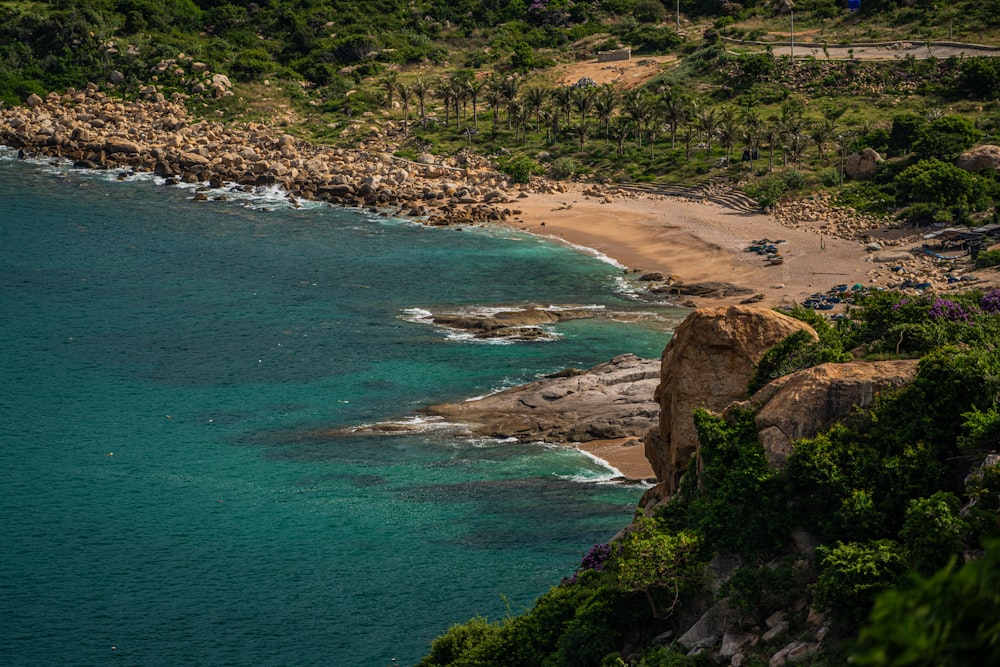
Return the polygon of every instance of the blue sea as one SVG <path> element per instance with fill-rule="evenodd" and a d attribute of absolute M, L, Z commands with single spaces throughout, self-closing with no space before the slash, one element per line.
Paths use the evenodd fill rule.
<path fill-rule="evenodd" d="M 609 483 L 615 472 L 573 449 L 460 437 L 429 425 L 403 436 L 336 436 L 334 429 L 389 420 L 409 421 L 421 406 L 487 394 L 569 366 L 589 367 L 624 352 L 657 357 L 683 313 L 653 308 L 629 298 L 621 269 L 569 247 L 501 228 L 433 229 L 371 213 L 314 205 L 294 208 L 276 192 L 236 193 L 195 203 L 192 189 L 28 159 L 0 148 L 0 646 L 2 665 L 365 665 L 414 664 L 447 627 L 480 614 L 493 620 L 518 613 L 573 570 L 590 545 L 607 540 L 628 521 L 643 488 Z M 637 324 L 628 317 L 603 317 L 558 324 L 552 342 L 481 343 L 430 326 L 412 315 L 423 310 L 527 305 L 591 305 L 610 313 L 647 313 Z"/>

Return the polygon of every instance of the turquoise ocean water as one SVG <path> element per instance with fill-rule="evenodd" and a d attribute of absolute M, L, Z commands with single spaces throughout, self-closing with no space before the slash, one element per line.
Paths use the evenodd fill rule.
<path fill-rule="evenodd" d="M 461 339 L 406 317 L 409 309 L 538 304 L 597 304 L 609 310 L 649 310 L 618 295 L 621 270 L 569 248 L 502 230 L 441 230 L 317 205 L 295 210 L 263 195 L 194 204 L 191 190 L 24 160 L 0 150 L 0 620 L 0 663 L 14 665 L 363 665 L 413 664 L 447 626 L 480 614 L 496 619 L 521 610 L 573 569 L 590 545 L 610 538 L 628 519 L 642 488 L 601 483 L 613 473 L 574 450 L 458 438 L 432 429 L 400 437 L 333 437 L 325 429 L 407 417 L 420 406 L 488 393 L 569 366 L 588 367 L 625 351 L 658 356 L 679 314 L 665 310 L 655 322 L 638 325 L 599 319 L 560 324 L 554 343 L 489 344 Z"/>

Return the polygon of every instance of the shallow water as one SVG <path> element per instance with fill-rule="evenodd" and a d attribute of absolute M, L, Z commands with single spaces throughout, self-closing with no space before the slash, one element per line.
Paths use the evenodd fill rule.
<path fill-rule="evenodd" d="M 0 535 L 0 654 L 6 664 L 385 665 L 391 657 L 413 664 L 445 628 L 479 613 L 494 619 L 523 608 L 573 569 L 590 545 L 604 541 L 626 522 L 642 489 L 602 483 L 614 473 L 573 449 L 455 438 L 432 429 L 410 435 L 333 438 L 327 428 L 405 417 L 420 406 L 487 393 L 568 366 L 588 367 L 623 352 L 658 356 L 679 314 L 668 311 L 638 326 L 594 318 L 559 324 L 553 343 L 488 344 L 462 340 L 408 317 L 406 310 L 518 304 L 585 304 L 630 311 L 650 309 L 615 294 L 623 286 L 619 269 L 558 245 L 503 229 L 443 230 L 327 207 L 289 208 L 275 192 L 194 204 L 191 190 L 22 160 L 0 153 L 0 297 L 4 321 L 0 337 Z"/>

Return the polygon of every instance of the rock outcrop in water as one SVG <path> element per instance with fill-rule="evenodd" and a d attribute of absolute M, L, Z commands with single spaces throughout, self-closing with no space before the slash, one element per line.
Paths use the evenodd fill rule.
<path fill-rule="evenodd" d="M 474 434 L 493 437 L 514 437 L 524 441 L 541 440 L 559 443 L 580 442 L 636 436 L 645 432 L 656 423 L 658 407 L 653 398 L 653 391 L 659 381 L 660 372 L 658 360 L 643 359 L 631 354 L 625 354 L 587 370 L 568 369 L 540 380 L 476 400 L 431 406 L 422 412 L 466 425 Z"/>
<path fill-rule="evenodd" d="M 547 325 L 574 319 L 590 318 L 594 316 L 594 310 L 585 308 L 544 308 L 537 306 L 531 306 L 487 313 L 465 312 L 431 314 L 429 318 L 432 323 L 466 333 L 481 339 L 502 338 L 512 340 L 533 340 L 547 338 L 548 334 L 540 327 Z"/>

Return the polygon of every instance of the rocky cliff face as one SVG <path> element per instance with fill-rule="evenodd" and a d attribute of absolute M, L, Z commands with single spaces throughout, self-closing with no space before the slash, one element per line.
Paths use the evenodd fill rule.
<path fill-rule="evenodd" d="M 666 498 L 675 491 L 681 476 L 698 447 L 692 414 L 698 407 L 720 412 L 733 403 L 747 398 L 747 387 L 755 366 L 769 349 L 794 332 L 804 330 L 817 335 L 807 324 L 773 311 L 743 306 L 700 309 L 689 315 L 677 329 L 661 356 L 660 379 L 654 397 L 660 407 L 658 426 L 646 436 L 646 454 L 660 482 L 643 500 L 644 505 Z"/>
<path fill-rule="evenodd" d="M 673 494 L 687 465 L 697 453 L 698 443 L 692 413 L 700 407 L 720 413 L 739 407 L 755 410 L 755 426 L 769 462 L 776 467 L 784 466 L 796 440 L 810 437 L 870 406 L 881 391 L 906 385 L 916 376 L 918 360 L 903 360 L 825 364 L 794 373 L 771 382 L 748 399 L 745 392 L 755 367 L 767 350 L 795 331 L 804 330 L 816 335 L 809 325 L 776 312 L 741 306 L 695 310 L 678 328 L 661 357 L 661 376 L 654 397 L 660 408 L 658 425 L 645 436 L 646 454 L 660 482 L 644 496 L 639 506 L 650 508 Z"/>

